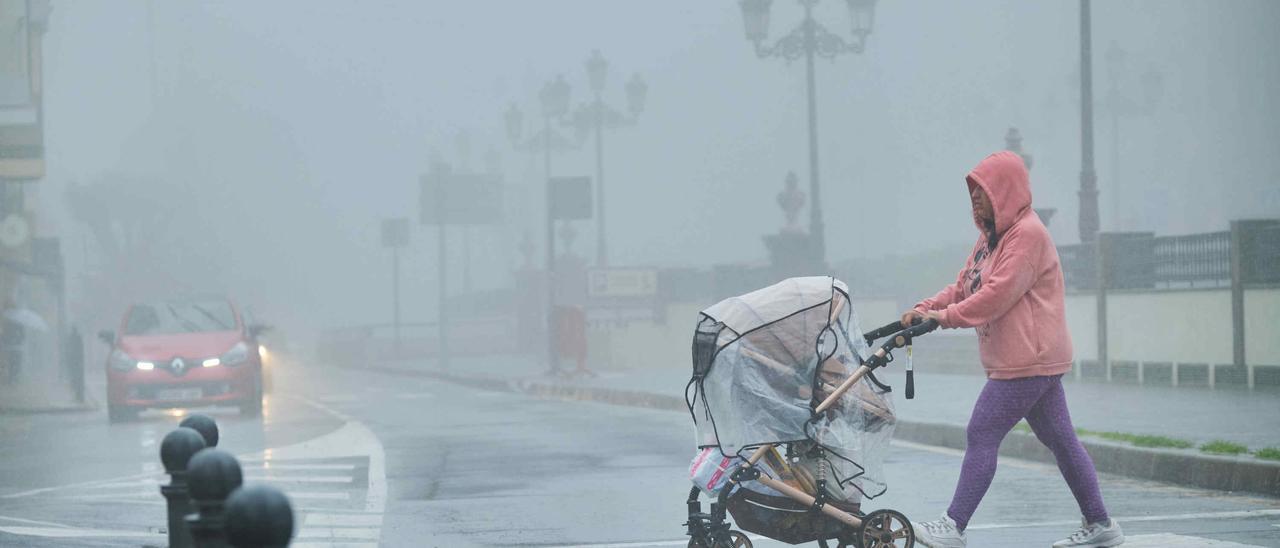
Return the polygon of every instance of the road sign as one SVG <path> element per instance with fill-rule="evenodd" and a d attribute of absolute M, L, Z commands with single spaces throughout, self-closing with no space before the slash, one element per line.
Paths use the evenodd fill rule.
<path fill-rule="evenodd" d="M 591 178 L 583 176 L 575 177 L 555 177 L 550 179 L 548 188 L 549 212 L 552 219 L 563 220 L 571 220 L 588 219 L 592 217 L 591 193 Z"/>
<path fill-rule="evenodd" d="M 498 176 L 482 174 L 456 174 L 448 172 L 438 172 L 422 176 L 420 198 L 420 222 L 424 224 L 473 225 L 496 224 L 501 223 L 503 215 L 503 186 Z"/>
<path fill-rule="evenodd" d="M 0 0 L 0 44 L 5 44 L 0 49 L 0 179 L 29 180 L 44 178 L 45 169 L 41 107 L 41 83 L 42 49 L 38 47 L 42 33 L 42 23 L 47 17 L 47 2 L 34 4 L 25 0 Z"/>
<path fill-rule="evenodd" d="M 409 242 L 409 219 L 405 218 L 383 219 L 381 230 L 382 240 L 382 244 L 386 247 L 398 248 L 408 246 Z"/>
<path fill-rule="evenodd" d="M 588 295 L 593 298 L 610 298 L 625 297 L 629 298 L 652 297 L 657 294 L 658 282 L 658 274 L 656 269 L 623 268 L 597 268 L 588 271 Z"/>

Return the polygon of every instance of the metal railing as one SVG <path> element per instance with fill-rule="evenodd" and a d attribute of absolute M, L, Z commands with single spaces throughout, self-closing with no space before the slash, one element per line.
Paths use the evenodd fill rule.
<path fill-rule="evenodd" d="M 1099 273 L 1097 243 L 1058 246 L 1058 250 L 1066 287 L 1076 290 L 1089 290 L 1098 288 L 1098 276 L 1102 273 L 1107 289 L 1169 289 L 1232 286 L 1233 245 L 1238 245 L 1240 280 L 1248 284 L 1280 284 L 1280 221 L 1243 221 L 1233 224 L 1233 230 L 1174 236 L 1156 236 L 1150 232 L 1100 234 L 1104 265 Z"/>

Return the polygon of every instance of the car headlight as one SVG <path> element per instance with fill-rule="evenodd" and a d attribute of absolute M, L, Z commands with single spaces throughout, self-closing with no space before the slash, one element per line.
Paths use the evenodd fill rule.
<path fill-rule="evenodd" d="M 230 365 L 239 365 L 249 361 L 249 348 L 242 340 L 234 346 L 220 357 L 221 364 Z"/>

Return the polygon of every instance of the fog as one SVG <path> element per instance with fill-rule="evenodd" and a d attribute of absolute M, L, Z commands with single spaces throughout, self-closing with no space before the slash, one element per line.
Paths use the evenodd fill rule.
<path fill-rule="evenodd" d="M 390 253 L 379 242 L 382 218 L 414 218 L 410 245 L 402 254 L 404 319 L 415 322 L 435 318 L 436 229 L 418 224 L 418 178 L 438 161 L 458 171 L 497 170 L 512 189 L 505 226 L 472 228 L 470 277 L 454 268 L 451 284 L 481 288 L 511 287 L 524 233 L 534 238 L 534 264 L 542 262 L 542 157 L 512 147 L 502 115 L 513 102 L 524 112 L 525 136 L 538 128 L 538 91 L 548 79 L 564 74 L 576 105 L 591 96 L 582 62 L 597 48 L 610 63 L 604 98 L 625 110 L 624 82 L 637 72 L 648 85 L 648 99 L 635 125 L 606 132 L 604 147 L 611 266 L 702 267 L 767 260 L 761 237 L 779 230 L 784 218 L 774 199 L 792 170 L 807 192 L 808 158 L 804 63 L 755 57 L 736 1 L 563 2 L 54 2 L 44 53 L 47 177 L 27 187 L 39 234 L 62 237 L 72 317 L 95 328 L 111 325 L 129 300 L 182 291 L 227 293 L 294 332 L 389 320 Z M 864 54 L 817 60 L 818 137 L 828 262 L 941 251 L 961 260 L 975 236 L 962 177 L 986 154 L 1001 149 L 1007 128 L 1017 127 L 1031 156 L 1035 205 L 1059 209 L 1049 228 L 1059 245 L 1077 242 L 1080 139 L 1078 2 L 979 1 L 958 2 L 881 1 Z M 1269 1 L 1160 1 L 1095 3 L 1093 10 L 1095 143 L 1103 230 L 1136 230 L 1172 234 L 1225 230 L 1230 219 L 1280 217 L 1279 4 Z M 589 138 L 582 148 L 553 157 L 555 175 L 594 175 L 594 149 Z M 770 42 L 789 31 L 803 15 L 798 3 L 782 1 L 773 5 Z M 847 36 L 848 12 L 843 2 L 822 2 L 815 15 L 835 32 Z M 1106 52 L 1113 44 L 1125 52 L 1113 102 Z M 592 222 L 579 222 L 574 250 L 591 257 L 595 239 Z M 892 287 L 897 271 L 872 272 L 884 279 L 848 280 L 850 286 Z M 944 284 L 955 274 L 951 268 L 922 274 Z M 451 245 L 454 266 L 461 264 L 461 245 Z M 1119 141 L 1110 121 L 1118 108 Z"/>

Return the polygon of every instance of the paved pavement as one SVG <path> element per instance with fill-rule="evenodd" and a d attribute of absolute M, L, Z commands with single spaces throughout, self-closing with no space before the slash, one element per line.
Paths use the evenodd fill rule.
<path fill-rule="evenodd" d="M 242 418 L 233 410 L 211 410 L 224 429 L 222 446 L 240 454 L 250 480 L 275 483 L 293 498 L 299 531 L 294 547 L 542 546 L 605 547 L 682 546 L 687 464 L 692 455 L 692 427 L 682 413 L 543 399 L 452 384 L 428 378 L 309 366 L 281 372 L 263 419 Z M 158 441 L 179 419 L 176 413 L 149 413 L 136 423 L 109 425 L 103 411 L 73 415 L 0 416 L 0 546 L 154 546 L 163 544 L 164 513 L 159 493 Z M 1280 547 L 1280 500 L 1177 487 L 1104 475 L 1103 488 L 1109 507 L 1131 536 L 1128 546 Z M 1078 512 L 1055 467 L 1003 457 L 993 488 L 972 522 L 972 546 L 1003 548 L 1044 546 L 1071 531 Z M 898 442 L 887 464 L 891 491 L 867 506 L 894 508 L 916 519 L 933 517 L 945 507 L 962 458 L 958 451 Z M 606 375 L 590 382 L 617 382 L 618 376 Z M 780 543 L 759 539 L 756 546 L 779 547 Z"/>
<path fill-rule="evenodd" d="M 1070 410 L 1075 426 L 1089 430 L 1165 436 L 1201 443 L 1222 440 L 1243 444 L 1254 450 L 1266 447 L 1280 447 L 1280 390 L 1229 388 L 1142 386 L 1073 380 L 1069 375 L 1065 381 Z M 876 375 L 897 390 L 896 408 L 900 418 L 905 421 L 964 425 L 986 380 L 980 375 L 930 373 L 927 341 L 920 341 L 914 351 L 916 398 L 909 401 L 902 397 L 904 355 Z M 657 367 L 648 370 L 600 371 L 594 376 L 578 376 L 562 379 L 546 375 L 544 367 L 530 359 L 503 358 L 453 359 L 451 372 L 507 380 L 537 380 L 681 396 L 691 373 L 686 367 Z M 431 362 L 402 362 L 381 365 L 410 370 L 434 370 Z"/>

